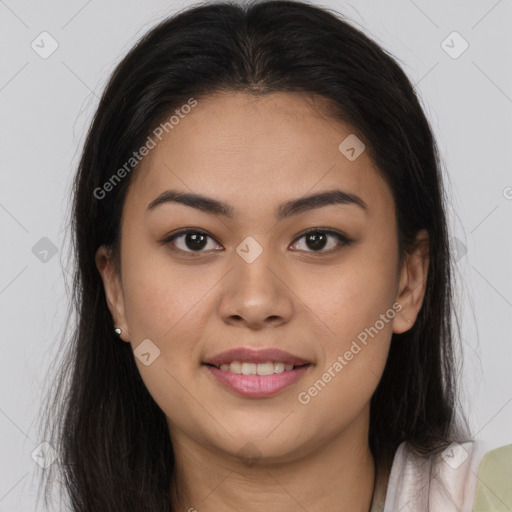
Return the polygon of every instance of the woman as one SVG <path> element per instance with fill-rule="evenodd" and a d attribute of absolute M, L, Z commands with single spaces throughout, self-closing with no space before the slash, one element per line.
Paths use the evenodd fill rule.
<path fill-rule="evenodd" d="M 304 2 L 259 2 L 243 7 L 230 3 L 210 3 L 190 8 L 152 28 L 117 66 L 103 94 L 87 138 L 75 182 L 73 216 L 77 324 L 48 419 L 48 438 L 58 447 L 65 487 L 72 511 L 206 511 L 251 510 L 422 511 L 471 510 L 477 483 L 476 475 L 483 453 L 471 437 L 457 401 L 452 306 L 452 273 L 443 189 L 435 140 L 411 84 L 394 60 L 372 41 L 334 14 Z"/>

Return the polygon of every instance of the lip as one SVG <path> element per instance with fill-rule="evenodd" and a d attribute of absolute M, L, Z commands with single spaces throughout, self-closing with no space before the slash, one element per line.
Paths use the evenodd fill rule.
<path fill-rule="evenodd" d="M 299 380 L 314 365 L 310 364 L 276 374 L 262 376 L 258 375 L 246 375 L 233 373 L 228 370 L 222 370 L 214 366 L 204 364 L 203 366 L 221 383 L 229 389 L 239 395 L 248 398 L 263 398 L 275 395 L 287 387 Z"/>
<path fill-rule="evenodd" d="M 256 350 L 244 347 L 240 347 L 225 351 L 203 361 L 203 364 L 210 364 L 218 367 L 223 364 L 230 363 L 234 361 L 257 363 L 274 362 L 282 362 L 286 364 L 299 365 L 307 364 L 311 362 L 283 350 L 276 348 L 269 348 Z"/>

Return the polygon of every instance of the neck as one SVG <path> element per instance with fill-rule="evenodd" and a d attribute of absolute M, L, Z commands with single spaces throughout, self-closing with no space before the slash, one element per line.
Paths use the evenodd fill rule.
<path fill-rule="evenodd" d="M 295 512 L 300 509 L 315 512 L 330 510 L 338 512 L 369 512 L 372 501 L 375 481 L 375 464 L 367 442 L 367 421 L 361 416 L 340 433 L 326 442 L 312 446 L 306 451 L 303 446 L 301 456 L 290 456 L 287 460 L 271 461 L 263 458 L 251 464 L 244 463 L 238 459 L 215 448 L 208 448 L 195 442 L 176 429 L 170 428 L 176 467 L 171 494 L 172 510 L 209 512 L 242 510 L 252 512 L 264 510 L 270 512 Z"/>

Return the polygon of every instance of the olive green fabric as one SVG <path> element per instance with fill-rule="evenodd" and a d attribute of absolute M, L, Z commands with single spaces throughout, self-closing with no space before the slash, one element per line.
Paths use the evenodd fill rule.
<path fill-rule="evenodd" d="M 485 454 L 479 467 L 477 487 L 473 507 L 473 512 L 512 512 L 512 444 L 510 444 L 491 451 Z"/>

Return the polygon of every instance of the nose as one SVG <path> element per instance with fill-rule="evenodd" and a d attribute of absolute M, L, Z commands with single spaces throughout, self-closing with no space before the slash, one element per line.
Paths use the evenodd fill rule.
<path fill-rule="evenodd" d="M 254 330 L 258 330 L 269 326 L 276 327 L 290 321 L 294 311 L 293 294 L 286 271 L 283 267 L 279 266 L 268 250 L 263 250 L 256 260 L 249 263 L 236 254 L 234 260 L 234 268 L 229 273 L 223 283 L 220 307 L 220 314 L 224 322 L 234 325 L 244 325 Z"/>

